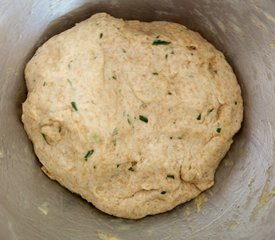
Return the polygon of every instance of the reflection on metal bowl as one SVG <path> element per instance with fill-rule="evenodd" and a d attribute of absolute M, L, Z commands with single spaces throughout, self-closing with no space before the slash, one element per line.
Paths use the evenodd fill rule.
<path fill-rule="evenodd" d="M 275 153 L 275 113 L 274 109 L 275 91 L 275 2 L 254 0 L 242 1 L 229 0 L 219 1 L 200 0 L 196 1 L 180 0 L 136 1 L 118 0 L 55 0 L 43 1 L 27 0 L 23 1 L 9 0 L 0 0 L 0 55 L 0 124 L 0 239 L 10 240 L 16 239 L 127 239 L 256 239 L 272 240 L 275 235 Z M 235 138 L 235 142 L 218 169 L 215 186 L 197 199 L 178 207 L 170 212 L 134 221 L 111 217 L 97 210 L 86 202 L 47 178 L 40 170 L 40 166 L 33 152 L 32 146 L 26 135 L 21 122 L 21 105 L 27 96 L 23 73 L 25 65 L 40 45 L 52 36 L 65 30 L 96 12 L 107 12 L 117 17 L 147 21 L 158 20 L 166 20 L 181 23 L 194 30 L 198 31 L 224 53 L 234 68 L 242 89 L 245 106 L 245 119 L 242 130 Z"/>

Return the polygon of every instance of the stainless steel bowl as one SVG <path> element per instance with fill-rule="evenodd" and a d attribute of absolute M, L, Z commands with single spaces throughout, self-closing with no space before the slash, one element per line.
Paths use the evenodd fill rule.
<path fill-rule="evenodd" d="M 275 153 L 275 0 L 248 0 L 244 1 L 232 0 L 150 0 L 42 0 L 0 0 L 0 166 L 0 240 L 37 239 L 63 240 L 114 239 L 130 240 L 151 239 L 212 239 L 241 239 L 270 240 L 275 239 L 275 171 L 274 167 Z M 136 221 L 124 220 L 105 215 L 83 200 L 47 178 L 40 170 L 40 166 L 33 152 L 32 146 L 25 133 L 20 119 L 22 102 L 26 99 L 26 90 L 23 73 L 26 62 L 30 59 L 37 47 L 50 37 L 70 27 L 94 13 L 103 11 L 127 19 L 137 19 L 145 21 L 166 20 L 182 23 L 192 29 L 200 32 L 219 49 L 223 51 L 234 68 L 242 88 L 245 105 L 245 119 L 242 130 L 235 139 L 235 143 L 216 174 L 216 185 L 207 192 L 208 200 L 200 212 L 196 211 L 196 205 L 194 201 L 178 207 L 170 212 Z"/>

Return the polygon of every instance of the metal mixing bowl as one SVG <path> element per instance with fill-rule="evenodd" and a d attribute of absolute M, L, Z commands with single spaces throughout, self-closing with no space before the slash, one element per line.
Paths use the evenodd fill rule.
<path fill-rule="evenodd" d="M 241 239 L 270 240 L 275 239 L 275 173 L 274 165 L 275 157 L 275 6 L 275 0 L 189 0 L 75 0 L 0 0 L 0 167 L 0 240 L 38 240 L 113 239 L 129 240 L 154 239 L 158 240 L 173 239 Z M 127 19 L 137 19 L 145 21 L 166 20 L 182 23 L 188 27 L 199 32 L 219 49 L 223 51 L 234 68 L 242 88 L 245 105 L 245 119 L 242 130 L 235 138 L 235 142 L 226 158 L 221 164 L 216 175 L 216 185 L 206 193 L 209 199 L 198 213 L 194 200 L 169 212 L 137 221 L 124 220 L 109 216 L 97 210 L 93 206 L 49 179 L 40 170 L 40 165 L 33 152 L 32 146 L 25 133 L 20 119 L 22 111 L 20 106 L 27 96 L 23 73 L 26 62 L 30 59 L 37 47 L 50 37 L 70 27 L 94 13 L 103 11 Z"/>

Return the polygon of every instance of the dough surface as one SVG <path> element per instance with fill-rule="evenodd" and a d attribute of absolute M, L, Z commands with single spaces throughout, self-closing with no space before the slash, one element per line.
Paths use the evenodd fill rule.
<path fill-rule="evenodd" d="M 124 21 L 103 13 L 99 13 L 47 41 L 37 52 L 28 64 L 25 71 L 29 97 L 23 105 L 23 120 L 26 131 L 34 146 L 35 152 L 43 165 L 42 170 L 52 179 L 57 181 L 71 191 L 79 194 L 99 209 L 114 216 L 136 219 L 170 210 L 176 206 L 194 198 L 214 184 L 214 176 L 216 169 L 232 143 L 232 138 L 240 128 L 243 116 L 243 105 L 240 88 L 232 70 L 222 54 L 198 34 L 178 24 L 166 22 L 157 22 L 147 23 L 136 21 Z"/>

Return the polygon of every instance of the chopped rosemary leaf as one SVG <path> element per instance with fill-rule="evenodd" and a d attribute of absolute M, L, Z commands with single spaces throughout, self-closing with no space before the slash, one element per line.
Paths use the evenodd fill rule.
<path fill-rule="evenodd" d="M 198 121 L 201 120 L 201 113 L 200 113 L 197 118 Z"/>
<path fill-rule="evenodd" d="M 90 150 L 86 153 L 85 157 L 85 161 L 87 161 L 89 157 L 90 158 L 93 154 L 94 152 L 93 148 L 92 150 Z"/>
<path fill-rule="evenodd" d="M 127 121 L 129 124 L 130 126 L 132 124 L 131 120 L 128 118 L 127 117 Z"/>
<path fill-rule="evenodd" d="M 102 39 L 103 35 L 103 33 L 100 33 L 100 39 Z"/>
<path fill-rule="evenodd" d="M 96 144 L 97 143 L 98 143 L 102 141 L 101 137 L 97 135 L 94 135 L 93 138 Z"/>
<path fill-rule="evenodd" d="M 112 79 L 117 80 L 117 77 L 116 76 L 112 76 Z"/>
<path fill-rule="evenodd" d="M 216 129 L 217 133 L 221 133 L 222 128 L 219 127 Z"/>
<path fill-rule="evenodd" d="M 139 120 L 144 121 L 142 122 L 148 123 L 148 118 L 142 115 L 140 115 L 139 118 Z"/>
<path fill-rule="evenodd" d="M 153 45 L 167 45 L 171 44 L 171 42 L 158 39 L 155 39 L 152 44 Z"/>
<path fill-rule="evenodd" d="M 120 164 L 117 164 L 116 167 L 119 168 L 120 166 Z"/>
<path fill-rule="evenodd" d="M 175 179 L 174 175 L 170 174 L 169 175 L 168 173 L 167 178 Z"/>
<path fill-rule="evenodd" d="M 119 129 L 115 128 L 112 133 L 112 136 L 114 136 L 118 135 L 118 130 Z"/>
<path fill-rule="evenodd" d="M 130 171 L 134 171 L 133 167 L 131 167 L 127 169 Z"/>
<path fill-rule="evenodd" d="M 209 113 L 213 112 L 214 108 L 212 108 L 208 110 Z"/>
<path fill-rule="evenodd" d="M 161 194 L 164 195 L 168 192 L 165 191 L 162 191 Z"/>
<path fill-rule="evenodd" d="M 74 110 L 77 111 L 78 111 L 78 108 L 76 103 L 75 102 L 71 102 L 71 104 Z"/>
<path fill-rule="evenodd" d="M 154 75 L 158 75 L 158 73 L 156 72 L 151 73 Z"/>

